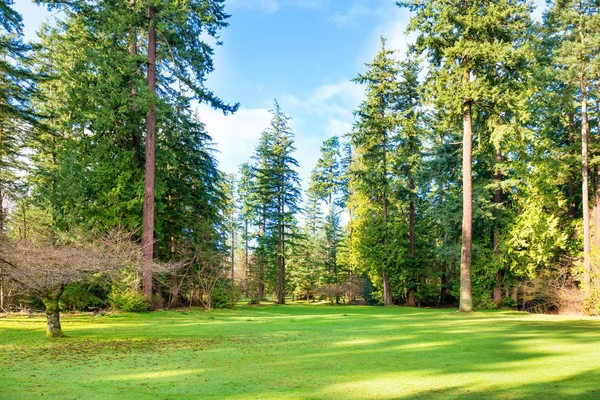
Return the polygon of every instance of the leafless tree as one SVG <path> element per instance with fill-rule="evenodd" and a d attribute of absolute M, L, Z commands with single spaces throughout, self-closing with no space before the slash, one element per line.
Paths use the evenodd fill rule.
<path fill-rule="evenodd" d="M 83 281 L 95 274 L 110 274 L 126 268 L 139 268 L 141 257 L 141 247 L 133 241 L 131 235 L 120 232 L 114 232 L 100 237 L 88 238 L 66 238 L 31 241 L 25 240 L 12 241 L 4 238 L 0 242 L 0 264 L 3 268 L 6 278 L 14 282 L 24 290 L 40 299 L 46 307 L 47 323 L 47 337 L 64 337 L 60 323 L 59 302 L 66 285 Z"/>

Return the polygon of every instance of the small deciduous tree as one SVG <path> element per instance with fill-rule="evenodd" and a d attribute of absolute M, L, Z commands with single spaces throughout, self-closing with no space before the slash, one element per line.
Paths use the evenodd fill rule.
<path fill-rule="evenodd" d="M 46 306 L 47 328 L 46 336 L 52 338 L 64 336 L 61 328 L 59 302 L 66 286 L 72 283 L 84 281 L 95 274 L 106 274 L 139 265 L 141 254 L 139 247 L 131 240 L 131 236 L 121 233 L 112 233 L 93 240 L 75 240 L 71 238 L 50 239 L 36 241 L 22 240 L 17 241 L 5 240 L 0 241 L 0 263 L 4 268 L 7 278 L 15 282 L 25 291 L 35 296 Z"/>

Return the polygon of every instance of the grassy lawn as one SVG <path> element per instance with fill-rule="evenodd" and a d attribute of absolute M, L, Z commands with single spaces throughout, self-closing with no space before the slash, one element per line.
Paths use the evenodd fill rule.
<path fill-rule="evenodd" d="M 63 317 L 63 329 L 68 339 L 44 339 L 45 321 L 38 317 L 0 318 L 0 399 L 205 399 L 218 397 L 232 399 L 373 399 L 453 398 L 468 399 L 600 398 L 600 321 L 587 318 L 535 315 L 512 312 L 488 312 L 465 315 L 452 310 L 312 305 L 242 307 L 235 310 L 205 312 L 200 310 L 102 316 L 76 315 Z"/>

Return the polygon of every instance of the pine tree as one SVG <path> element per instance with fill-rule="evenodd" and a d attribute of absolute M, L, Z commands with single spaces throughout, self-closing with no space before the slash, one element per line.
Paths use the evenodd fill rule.
<path fill-rule="evenodd" d="M 414 0 L 399 2 L 399 6 L 408 8 L 415 13 L 409 24 L 409 31 L 418 32 L 416 51 L 426 53 L 430 64 L 429 80 L 430 84 L 429 96 L 436 104 L 448 106 L 452 118 L 462 117 L 463 127 L 463 214 L 462 231 L 460 311 L 471 312 L 473 308 L 471 282 L 472 266 L 472 204 L 473 200 L 472 183 L 472 172 L 473 112 L 489 103 L 497 102 L 502 95 L 500 81 L 504 70 L 508 71 L 521 63 L 523 58 L 528 56 L 528 43 L 520 40 L 519 34 L 527 31 L 530 24 L 531 5 L 525 0 L 498 0 L 465 2 L 461 0 L 444 1 L 440 0 Z"/>
<path fill-rule="evenodd" d="M 13 0 L 6 0 L 0 3 L 0 238 L 5 234 L 6 210 L 8 200 L 20 191 L 16 176 L 19 170 L 24 168 L 22 161 L 22 150 L 34 125 L 38 125 L 38 119 L 32 105 L 33 98 L 36 94 L 36 76 L 28 62 L 31 51 L 30 46 L 22 42 L 23 28 L 21 15 L 11 8 Z"/>
<path fill-rule="evenodd" d="M 394 135 L 397 124 L 397 113 L 394 108 L 397 101 L 399 67 L 393 56 L 394 52 L 385 48 L 385 39 L 382 38 L 380 50 L 373 62 L 367 65 L 367 72 L 355 79 L 355 82 L 366 85 L 366 94 L 367 98 L 360 106 L 356 113 L 357 119 L 356 125 L 350 136 L 350 141 L 354 149 L 357 158 L 351 168 L 352 178 L 355 190 L 359 194 L 358 198 L 373 197 L 380 208 L 377 212 L 378 235 L 381 242 L 380 249 L 377 253 L 380 257 L 378 271 L 381 275 L 383 284 L 383 301 L 386 306 L 392 304 L 392 296 L 390 280 L 390 263 L 388 243 L 391 239 L 387 236 L 390 228 L 388 219 L 389 215 L 392 162 L 391 157 L 396 145 Z"/>
<path fill-rule="evenodd" d="M 400 78 L 396 108 L 399 114 L 398 140 L 399 140 L 398 150 L 395 155 L 395 164 L 399 179 L 400 191 L 405 192 L 408 204 L 409 222 L 408 254 L 409 271 L 408 276 L 412 275 L 407 292 L 407 305 L 415 306 L 414 292 L 417 288 L 416 283 L 417 265 L 415 260 L 417 205 L 417 181 L 422 162 L 422 148 L 425 134 L 423 125 L 424 115 L 421 102 L 420 85 L 418 77 L 420 70 L 417 60 L 410 58 L 401 63 L 399 72 Z M 408 188 L 407 192 L 401 188 Z"/>
<path fill-rule="evenodd" d="M 341 280 L 340 273 L 338 269 L 337 253 L 339 244 L 341 237 L 341 229 L 339 213 L 340 201 L 340 196 L 342 193 L 342 178 L 341 151 L 339 138 L 335 136 L 324 141 L 320 150 L 321 154 L 312 172 L 309 190 L 309 200 L 315 200 L 324 201 L 327 206 L 327 213 L 325 227 L 326 247 L 325 251 L 327 255 L 325 266 L 328 285 L 339 285 Z M 339 303 L 339 295 L 336 295 L 336 303 Z M 313 207 L 318 205 L 309 203 L 309 206 Z M 311 218 L 307 221 L 311 222 Z"/>
<path fill-rule="evenodd" d="M 583 259 L 584 269 L 582 286 L 585 298 L 590 299 L 593 293 L 592 286 L 593 270 L 591 262 L 591 244 L 589 194 L 589 137 L 590 131 L 588 109 L 589 88 L 596 71 L 594 71 L 594 61 L 600 49 L 600 27 L 597 22 L 600 17 L 600 4 L 594 0 L 563 0 L 552 4 L 546 15 L 546 23 L 552 27 L 555 35 L 561 35 L 562 40 L 558 41 L 558 45 L 555 51 L 562 70 L 561 79 L 566 83 L 577 82 L 579 88 L 581 129 L 581 152 L 583 228 Z M 595 198 L 594 208 L 598 210 L 599 194 Z M 600 236 L 600 227 L 596 227 L 596 236 Z"/>
<path fill-rule="evenodd" d="M 285 280 L 286 244 L 293 235 L 291 230 L 295 223 L 295 215 L 299 210 L 300 191 L 298 174 L 295 169 L 299 165 L 292 155 L 294 149 L 294 136 L 288 124 L 290 118 L 283 113 L 276 100 L 272 112 L 273 117 L 270 125 L 263 133 L 254 156 L 256 163 L 256 189 L 258 193 L 259 223 L 261 235 L 259 242 L 258 262 L 263 266 L 267 266 L 267 261 L 271 256 L 276 265 L 276 280 L 277 304 L 285 304 Z"/>

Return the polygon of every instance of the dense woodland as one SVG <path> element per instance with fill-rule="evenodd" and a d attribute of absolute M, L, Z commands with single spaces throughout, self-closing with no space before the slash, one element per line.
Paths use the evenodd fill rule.
<path fill-rule="evenodd" d="M 409 29 L 418 38 L 404 55 L 388 47 L 382 37 L 380 50 L 353 82 L 364 89 L 364 99 L 356 111 L 354 128 L 344 136 L 325 139 L 305 192 L 299 178 L 290 118 L 275 100 L 270 123 L 261 134 L 258 146 L 234 175 L 222 172 L 196 104 L 205 103 L 228 114 L 239 109 L 233 98 L 223 100 L 204 85 L 213 68 L 213 50 L 228 22 L 225 0 L 36 0 L 62 16 L 57 24 L 44 26 L 34 44 L 22 41 L 22 17 L 11 8 L 13 0 L 0 0 L 0 310 L 46 309 L 50 334 L 60 335 L 59 310 L 115 308 L 136 311 L 194 305 L 210 308 L 229 306 L 244 296 L 254 303 L 270 299 L 280 304 L 293 300 L 420 306 L 457 306 L 461 309 L 509 307 L 531 311 L 600 314 L 600 0 L 551 0 L 541 22 L 532 18 L 533 4 L 523 0 L 408 0 L 396 4 L 412 14 Z"/>

